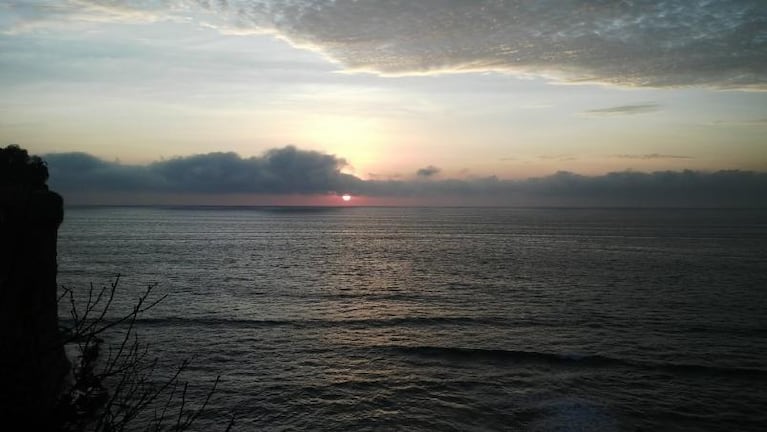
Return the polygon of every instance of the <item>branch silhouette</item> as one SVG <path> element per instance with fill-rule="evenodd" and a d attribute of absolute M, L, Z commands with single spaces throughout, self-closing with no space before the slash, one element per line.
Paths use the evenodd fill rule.
<path fill-rule="evenodd" d="M 142 342 L 136 331 L 136 322 L 140 315 L 150 310 L 167 298 L 167 294 L 153 299 L 156 284 L 149 285 L 138 298 L 130 311 L 115 318 L 108 318 L 121 280 L 119 275 L 108 285 L 97 289 L 91 284 L 83 303 L 79 302 L 73 289 L 62 286 L 59 302 L 65 301 L 69 304 L 71 323 L 63 328 L 64 343 L 76 346 L 78 359 L 73 368 L 73 384 L 60 401 L 61 429 L 67 431 L 111 432 L 137 429 L 156 432 L 189 430 L 206 410 L 220 382 L 219 374 L 201 402 L 195 403 L 188 400 L 189 383 L 181 380 L 183 372 L 189 367 L 189 360 L 183 360 L 168 378 L 158 381 L 156 377 L 159 358 L 150 356 L 149 345 Z M 119 337 L 108 345 L 106 355 L 101 354 L 105 344 L 103 336 L 111 331 L 119 332 Z M 230 431 L 236 418 L 232 415 L 226 424 L 225 431 Z"/>

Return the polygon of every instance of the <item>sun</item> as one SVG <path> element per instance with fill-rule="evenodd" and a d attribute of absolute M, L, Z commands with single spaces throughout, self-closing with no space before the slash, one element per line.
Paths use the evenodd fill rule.
<path fill-rule="evenodd" d="M 348 202 L 352 199 L 351 195 L 347 194 L 345 194 L 341 196 L 341 197 L 343 201 Z"/>

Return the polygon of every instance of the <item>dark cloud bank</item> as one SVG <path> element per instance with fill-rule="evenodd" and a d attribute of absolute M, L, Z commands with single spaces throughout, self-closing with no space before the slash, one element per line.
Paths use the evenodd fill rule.
<path fill-rule="evenodd" d="M 268 151 L 261 157 L 243 158 L 233 153 L 212 153 L 171 159 L 140 166 L 104 161 L 84 153 L 63 153 L 45 155 L 51 174 L 51 187 L 69 197 L 71 203 L 77 203 L 79 196 L 119 196 L 124 204 L 141 203 L 140 196 L 190 197 L 203 196 L 223 199 L 233 195 L 307 195 L 348 193 L 365 196 L 420 198 L 425 205 L 435 198 L 450 198 L 449 202 L 468 205 L 616 206 L 767 207 L 767 173 L 742 171 L 699 172 L 693 171 L 640 173 L 636 172 L 618 172 L 597 176 L 586 176 L 563 172 L 544 177 L 521 180 L 504 180 L 494 177 L 437 180 L 419 175 L 412 180 L 365 180 L 340 172 L 346 164 L 344 159 L 331 155 L 288 147 Z"/>

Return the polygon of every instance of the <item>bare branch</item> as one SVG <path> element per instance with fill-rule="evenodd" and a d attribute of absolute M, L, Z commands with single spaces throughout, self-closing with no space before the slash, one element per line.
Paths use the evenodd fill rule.
<path fill-rule="evenodd" d="M 62 287 L 63 292 L 59 297 L 59 301 L 68 300 L 72 325 L 65 343 L 76 342 L 80 353 L 80 360 L 75 373 L 75 385 L 68 399 L 73 405 L 72 410 L 79 414 L 71 421 L 72 427 L 63 430 L 81 430 L 87 422 L 87 429 L 97 432 L 113 432 L 125 430 L 134 421 L 146 422 L 144 429 L 157 432 L 188 430 L 206 409 L 220 382 L 218 375 L 201 405 L 196 409 L 189 410 L 187 398 L 189 383 L 183 383 L 183 391 L 177 392 L 181 375 L 189 365 L 188 359 L 183 361 L 169 378 L 157 383 L 152 379 L 159 363 L 157 358 L 149 360 L 149 347 L 141 343 L 136 332 L 136 325 L 139 315 L 151 309 L 164 300 L 167 294 L 151 299 L 156 284 L 149 284 L 129 312 L 115 319 L 107 319 L 114 302 L 120 278 L 118 274 L 112 283 L 97 290 L 91 284 L 81 309 L 71 288 Z M 120 325 L 124 326 L 118 340 L 109 344 L 106 357 L 102 359 L 100 353 L 103 342 L 100 335 Z M 165 424 L 166 419 L 171 415 L 176 418 L 174 426 Z M 227 424 L 226 431 L 230 431 L 235 421 L 233 415 Z M 147 420 L 148 412 L 152 412 L 151 418 Z"/>

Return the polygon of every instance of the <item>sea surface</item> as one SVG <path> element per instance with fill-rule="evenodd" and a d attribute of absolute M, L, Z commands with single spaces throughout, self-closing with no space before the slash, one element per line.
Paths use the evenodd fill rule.
<path fill-rule="evenodd" d="M 127 311 L 147 285 L 156 284 L 155 294 L 169 296 L 137 321 L 139 336 L 161 360 L 159 374 L 167 373 L 185 358 L 192 361 L 184 376 L 194 397 L 205 393 L 217 374 L 222 377 L 207 414 L 197 423 L 200 430 L 223 430 L 225 412 L 235 412 L 237 431 L 767 431 L 767 210 L 428 208 L 142 208 L 68 208 L 59 236 L 59 282 L 83 295 L 91 282 L 98 287 L 121 275 L 113 312 Z"/>

